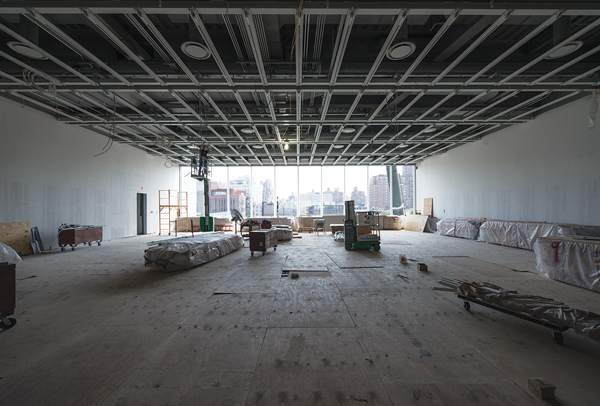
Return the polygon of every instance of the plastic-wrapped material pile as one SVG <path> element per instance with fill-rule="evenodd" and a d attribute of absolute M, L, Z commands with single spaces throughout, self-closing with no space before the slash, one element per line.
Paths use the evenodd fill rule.
<path fill-rule="evenodd" d="M 495 221 L 486 221 L 480 228 L 479 240 L 495 244 L 532 250 L 537 239 L 541 237 L 566 236 L 587 236 L 600 237 L 600 227 L 576 225 L 535 222 Z"/>
<path fill-rule="evenodd" d="M 3 243 L 0 243 L 0 263 L 5 262 L 9 264 L 15 264 L 18 262 L 22 261 L 21 257 L 18 254 L 14 249 L 7 245 Z"/>
<path fill-rule="evenodd" d="M 441 235 L 464 238 L 474 240 L 478 237 L 480 228 L 485 221 L 477 219 L 447 218 L 440 220 L 437 224 L 437 230 Z"/>
<path fill-rule="evenodd" d="M 515 222 L 499 221 L 487 221 L 480 227 L 479 234 L 479 240 L 489 243 L 513 247 L 517 247 L 517 237 L 516 224 Z"/>
<path fill-rule="evenodd" d="M 600 240 L 585 239 L 590 237 L 558 237 L 546 238 L 542 237 L 537 239 L 534 246 L 534 251 L 536 255 L 536 266 L 539 271 L 552 279 L 599 292 L 600 292 Z"/>
<path fill-rule="evenodd" d="M 171 242 L 167 240 L 159 245 L 152 247 L 144 252 L 145 266 L 153 269 L 168 272 L 182 270 L 206 263 L 223 256 L 227 255 L 243 246 L 243 240 L 241 236 L 235 234 L 211 233 L 206 233 L 195 237 L 182 239 L 177 239 Z"/>
<path fill-rule="evenodd" d="M 280 225 L 276 225 L 272 227 L 276 232 L 278 241 L 288 241 L 292 240 L 293 236 L 293 230 L 291 226 Z"/>
<path fill-rule="evenodd" d="M 600 315 L 583 310 L 575 309 L 564 304 L 551 299 L 538 296 L 517 294 L 519 292 L 506 290 L 498 286 L 483 282 L 485 283 L 463 283 L 458 287 L 458 291 L 463 295 L 475 298 L 488 303 L 494 304 L 513 311 L 524 313 L 537 318 L 544 319 L 555 324 L 567 326 L 574 329 L 577 333 L 585 335 L 595 339 L 600 339 Z"/>

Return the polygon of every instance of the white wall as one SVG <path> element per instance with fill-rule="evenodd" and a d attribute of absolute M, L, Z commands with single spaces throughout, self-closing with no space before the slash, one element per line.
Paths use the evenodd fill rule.
<path fill-rule="evenodd" d="M 179 171 L 177 165 L 169 169 L 164 166 L 164 159 L 153 157 L 135 148 L 114 143 L 108 152 L 96 157 L 92 156 L 100 153 L 107 142 L 107 138 L 77 126 L 66 125 L 45 114 L 0 97 L 0 222 L 30 221 L 32 226 L 38 226 L 44 246 L 57 246 L 57 230 L 61 223 L 104 225 L 104 240 L 137 235 L 136 201 L 137 193 L 147 193 L 148 213 L 147 232 L 158 232 L 158 189 L 178 189 Z"/>
<path fill-rule="evenodd" d="M 424 198 L 433 197 L 434 215 L 440 217 L 462 216 L 467 217 L 485 217 L 489 219 L 559 222 L 593 225 L 600 225 L 600 123 L 593 129 L 589 129 L 589 114 L 591 97 L 586 97 L 547 113 L 526 124 L 519 124 L 486 137 L 480 141 L 456 148 L 446 153 L 426 160 L 420 164 L 416 173 L 418 208 L 422 210 Z"/>

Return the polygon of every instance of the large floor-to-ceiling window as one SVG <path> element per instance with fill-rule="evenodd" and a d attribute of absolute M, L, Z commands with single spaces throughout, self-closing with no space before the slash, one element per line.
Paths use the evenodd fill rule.
<path fill-rule="evenodd" d="M 277 166 L 275 169 L 275 176 L 276 180 L 275 185 L 277 203 L 276 204 L 276 213 L 280 216 L 289 216 L 294 217 L 297 215 L 298 207 L 298 166 Z"/>
<path fill-rule="evenodd" d="M 321 166 L 303 166 L 299 168 L 299 215 L 304 215 L 321 216 Z"/>
<path fill-rule="evenodd" d="M 245 166 L 213 167 L 209 182 L 210 214 L 216 217 L 230 217 L 232 209 L 238 210 L 245 217 L 269 217 L 273 216 L 290 217 L 301 215 L 323 216 L 344 214 L 344 200 L 353 200 L 356 210 L 378 210 L 382 214 L 398 214 L 411 213 L 415 206 L 414 186 L 415 166 L 291 166 Z M 197 198 L 196 211 L 199 215 L 204 213 L 204 190 L 203 183 L 184 178 L 182 184 L 183 190 L 194 191 Z M 182 176 L 189 176 L 188 171 L 182 170 Z M 192 206 L 189 213 L 193 213 Z"/>

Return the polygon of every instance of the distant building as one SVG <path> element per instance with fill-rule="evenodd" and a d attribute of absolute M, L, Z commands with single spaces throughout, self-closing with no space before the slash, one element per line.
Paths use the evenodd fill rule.
<path fill-rule="evenodd" d="M 387 175 L 381 174 L 382 175 L 373 176 L 370 181 L 369 186 L 369 203 L 371 208 L 375 210 L 389 210 L 389 204 L 390 200 L 389 191 L 389 187 Z"/>
<path fill-rule="evenodd" d="M 295 217 L 297 214 L 297 201 L 296 196 L 293 194 L 287 198 L 281 199 L 279 201 L 279 213 L 278 211 L 279 216 L 290 216 Z"/>
<path fill-rule="evenodd" d="M 274 203 L 268 203 L 264 201 L 262 203 L 262 216 L 266 217 L 268 216 L 270 217 L 275 215 L 275 207 Z"/>
<path fill-rule="evenodd" d="M 350 199 L 354 201 L 354 205 L 355 209 L 366 209 L 366 194 L 364 191 L 360 191 L 359 192 L 358 187 L 354 187 L 354 188 L 350 195 Z"/>
<path fill-rule="evenodd" d="M 332 191 L 329 187 L 327 190 L 323 192 L 323 203 L 343 204 L 343 192 L 336 188 Z"/>
<path fill-rule="evenodd" d="M 403 166 L 402 170 L 399 174 L 399 181 L 402 192 L 402 198 L 407 210 L 414 209 L 415 205 L 414 198 L 414 180 L 415 166 Z"/>
<path fill-rule="evenodd" d="M 321 197 L 320 192 L 316 192 L 312 191 L 307 193 L 300 194 L 300 214 L 308 214 L 308 208 L 312 206 L 318 206 L 320 213 Z"/>
<path fill-rule="evenodd" d="M 210 192 L 210 213 L 227 213 L 227 189 L 212 189 Z"/>

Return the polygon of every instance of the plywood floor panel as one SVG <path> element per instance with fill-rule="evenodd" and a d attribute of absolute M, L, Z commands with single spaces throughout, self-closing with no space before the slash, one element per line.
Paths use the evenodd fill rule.
<path fill-rule="evenodd" d="M 244 388 L 213 387 L 211 388 L 152 388 L 120 389 L 111 394 L 100 406 L 141 406 L 192 405 L 212 405 L 243 406 L 246 401 L 247 393 L 248 389 Z"/>
<path fill-rule="evenodd" d="M 369 355 L 364 349 L 354 329 L 318 328 L 269 328 L 266 337 L 246 405 L 270 405 L 288 402 L 313 405 L 356 404 L 363 402 L 373 405 L 392 405 Z"/>
<path fill-rule="evenodd" d="M 199 308 L 188 318 L 182 323 L 185 324 L 202 326 L 204 328 L 220 329 L 225 328 L 267 327 L 275 299 L 276 294 L 260 294 L 221 294 L 213 295 Z"/>
<path fill-rule="evenodd" d="M 132 388 L 149 387 L 162 387 L 179 388 L 200 386 L 239 387 L 249 387 L 265 334 L 265 328 L 242 327 L 234 328 L 214 328 L 206 326 L 183 325 L 178 328 L 147 360 L 140 365 L 123 386 Z"/>
<path fill-rule="evenodd" d="M 277 296 L 274 303 L 268 327 L 354 327 L 354 324 L 342 299 L 337 287 L 332 278 L 308 277 L 293 279 L 289 278 L 282 278 Z"/>

